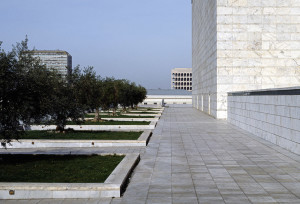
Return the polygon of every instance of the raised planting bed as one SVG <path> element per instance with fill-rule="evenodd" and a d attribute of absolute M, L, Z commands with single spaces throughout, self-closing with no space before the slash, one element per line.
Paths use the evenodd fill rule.
<path fill-rule="evenodd" d="M 101 118 L 153 118 L 156 116 L 129 116 L 125 115 L 115 116 L 102 115 Z"/>
<path fill-rule="evenodd" d="M 122 114 L 128 116 L 138 116 L 136 117 L 143 116 L 152 116 L 156 117 L 157 116 L 161 116 L 161 113 L 153 114 L 141 114 L 133 112 L 129 112 L 131 113 Z"/>
<path fill-rule="evenodd" d="M 146 112 L 160 112 L 164 110 L 161 109 L 132 109 L 128 111 L 133 111 Z"/>
<path fill-rule="evenodd" d="M 122 115 L 121 117 L 119 116 L 113 116 L 105 117 L 101 117 L 101 120 L 112 121 L 149 121 L 147 122 L 154 121 L 158 121 L 160 117 L 161 116 L 136 116 Z M 85 118 L 85 120 L 93 120 L 94 118 L 94 117 L 92 118 Z"/>
<path fill-rule="evenodd" d="M 102 120 L 106 120 L 121 121 L 158 121 L 160 117 L 161 116 L 156 116 L 152 118 L 141 118 L 128 116 L 128 118 L 102 118 Z"/>
<path fill-rule="evenodd" d="M 149 125 L 150 123 L 151 122 L 143 121 L 104 121 L 98 122 L 90 121 L 86 121 L 79 125 Z M 75 122 L 69 121 L 68 120 L 67 125 L 78 125 Z"/>
<path fill-rule="evenodd" d="M 156 125 L 157 121 L 146 122 L 144 121 L 136 121 L 138 122 L 132 121 L 117 121 L 97 122 L 87 121 L 83 124 L 79 125 L 75 125 L 76 124 L 72 122 L 67 123 L 69 124 L 64 128 L 69 129 L 78 130 L 99 131 L 141 131 L 149 129 L 154 129 Z M 54 130 L 56 129 L 56 125 L 32 125 L 27 129 L 32 130 Z M 71 124 L 75 124 L 73 125 L 69 125 Z"/>
<path fill-rule="evenodd" d="M 142 132 L 143 131 L 133 132 L 125 132 L 117 131 L 119 132 L 107 131 L 72 131 L 63 133 L 52 131 L 26 131 L 24 135 L 21 135 L 19 139 L 41 139 L 62 140 L 136 140 L 141 136 Z M 2 139 L 1 137 L 0 135 L 0 139 Z"/>
<path fill-rule="evenodd" d="M 136 110 L 164 110 L 164 107 L 137 107 L 139 108 L 135 109 Z"/>
<path fill-rule="evenodd" d="M 161 112 L 154 112 L 140 111 L 131 111 L 127 113 L 131 114 L 129 113 L 140 114 L 158 114 Z"/>
<path fill-rule="evenodd" d="M 8 155 L 1 154 L 0 159 L 0 199 L 27 199 L 58 198 L 88 198 L 111 197 L 120 197 L 126 186 L 127 181 L 133 169 L 139 161 L 139 154 L 115 155 L 53 155 L 44 155 L 40 154 L 36 155 L 24 154 L 14 155 L 6 154 Z"/>
<path fill-rule="evenodd" d="M 113 116 L 111 115 L 100 115 L 101 120 L 103 118 L 153 118 L 156 116 L 136 116 L 120 115 Z M 87 114 L 86 113 L 85 118 L 93 118 L 91 119 L 95 118 L 95 115 Z"/>
<path fill-rule="evenodd" d="M 73 148 L 79 147 L 83 148 L 110 147 L 121 147 L 128 146 L 126 147 L 135 146 L 146 146 L 152 134 L 150 129 L 145 131 L 133 132 L 103 132 L 105 131 L 100 132 L 94 131 L 95 132 L 87 131 L 76 131 L 73 133 L 67 133 L 65 134 L 61 133 L 57 133 L 46 131 L 28 131 L 28 134 L 21 137 L 21 139 L 11 141 L 10 144 L 6 145 L 6 148 L 10 149 L 15 148 Z"/>
<path fill-rule="evenodd" d="M 12 154 L 4 154 L 0 156 L 0 182 L 34 182 L 57 183 L 103 183 L 111 173 L 124 157 L 125 156 L 115 156 L 111 155 L 107 156 L 93 155 L 40 155 L 18 154 L 20 155 Z"/>

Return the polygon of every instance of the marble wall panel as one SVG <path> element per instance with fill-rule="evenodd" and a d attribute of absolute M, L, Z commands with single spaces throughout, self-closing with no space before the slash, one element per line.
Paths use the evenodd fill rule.
<path fill-rule="evenodd" d="M 201 106 L 202 100 L 199 99 L 203 97 L 204 111 L 217 118 L 226 119 L 227 103 L 226 92 L 257 89 L 287 87 L 300 85 L 300 0 L 260 0 L 256 1 L 242 0 L 193 0 L 192 8 L 193 22 L 193 95 L 194 107 Z"/>

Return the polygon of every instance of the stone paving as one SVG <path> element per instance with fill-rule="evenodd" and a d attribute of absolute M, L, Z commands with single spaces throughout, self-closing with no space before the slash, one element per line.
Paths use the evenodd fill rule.
<path fill-rule="evenodd" d="M 170 108 L 165 110 L 164 114 L 155 130 L 153 137 L 135 171 L 127 190 L 122 199 L 114 199 L 111 203 L 237 203 L 300 203 L 300 157 L 253 136 L 228 124 L 224 121 L 216 120 L 192 108 Z"/>
<path fill-rule="evenodd" d="M 40 204 L 49 203 L 104 203 L 117 204 L 121 203 L 136 204 L 156 203 L 160 204 L 169 203 L 210 203 L 214 204 L 223 203 L 241 204 L 248 203 L 300 203 L 300 156 L 291 153 L 266 141 L 262 140 L 228 124 L 224 121 L 216 120 L 192 108 L 166 108 L 162 117 L 158 124 L 150 141 L 146 148 L 108 148 L 97 150 L 92 148 L 86 149 L 66 149 L 62 151 L 79 153 L 96 152 L 110 152 L 114 153 L 129 152 L 141 152 L 141 160 L 135 170 L 125 193 L 122 198 L 94 200 L 82 200 L 68 199 L 54 200 L 44 199 L 40 200 L 4 201 L 0 203 L 36 203 Z M 47 151 L 56 152 L 63 149 L 48 149 Z M 36 150 L 37 154 L 45 150 Z"/>

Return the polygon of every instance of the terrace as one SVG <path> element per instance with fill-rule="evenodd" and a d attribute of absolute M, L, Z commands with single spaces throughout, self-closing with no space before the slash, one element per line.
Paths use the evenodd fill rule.
<path fill-rule="evenodd" d="M 50 200 L 54 202 L 69 203 L 126 203 L 267 203 L 286 202 L 300 203 L 300 189 L 300 157 L 284 149 L 233 126 L 224 121 L 216 120 L 192 108 L 166 108 L 154 131 L 151 139 L 147 147 L 115 148 L 104 148 L 100 149 L 86 148 L 59 149 L 37 150 L 41 152 L 64 152 L 71 151 L 80 154 L 108 152 L 112 153 L 140 153 L 141 160 L 135 169 L 127 189 L 121 198 L 82 199 L 78 200 L 62 199 Z M 9 150 L 18 153 L 27 153 L 33 150 L 25 149 Z M 33 203 L 45 203 L 50 201 L 46 199 L 29 200 Z M 21 203 L 21 201 L 12 200 L 11 203 Z"/>

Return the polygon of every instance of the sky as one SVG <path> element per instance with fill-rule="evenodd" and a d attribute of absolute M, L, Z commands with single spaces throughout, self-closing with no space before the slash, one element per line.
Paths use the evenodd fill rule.
<path fill-rule="evenodd" d="M 12 45 L 25 39 L 26 34 L 29 40 L 29 47 L 44 50 L 64 50 L 70 53 L 73 59 L 73 67 L 79 64 L 82 68 L 86 66 L 93 66 L 100 77 L 114 77 L 118 79 L 128 79 L 149 89 L 169 89 L 171 85 L 171 68 L 187 68 L 192 66 L 191 21 L 191 0 L 185 0 L 0 0 L 0 41 L 3 41 L 2 48 L 7 51 L 11 50 Z"/>

